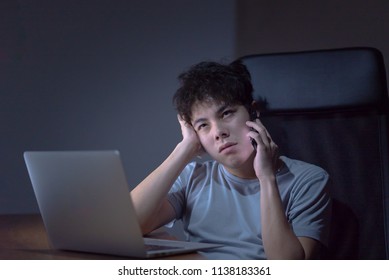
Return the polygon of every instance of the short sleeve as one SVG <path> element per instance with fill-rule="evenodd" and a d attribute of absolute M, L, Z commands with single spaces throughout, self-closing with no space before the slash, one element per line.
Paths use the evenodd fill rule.
<path fill-rule="evenodd" d="M 291 194 L 291 204 L 288 213 L 288 218 L 293 228 L 293 230 L 298 237 L 309 237 L 317 240 L 327 246 L 329 237 L 329 227 L 331 215 L 331 200 L 326 186 L 329 176 L 324 170 L 321 169 L 308 170 L 306 173 L 304 173 L 299 185 L 294 188 Z"/>
<path fill-rule="evenodd" d="M 188 187 L 188 183 L 191 172 L 192 174 L 193 167 L 194 169 L 193 163 L 189 163 L 184 169 L 174 183 L 171 189 L 168 194 L 168 200 L 169 202 L 172 206 L 176 214 L 176 219 L 178 219 L 182 218 L 186 203 L 186 188 Z"/>

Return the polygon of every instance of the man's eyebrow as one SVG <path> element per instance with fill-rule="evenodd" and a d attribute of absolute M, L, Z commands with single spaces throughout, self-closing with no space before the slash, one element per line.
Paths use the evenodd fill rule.
<path fill-rule="evenodd" d="M 196 120 L 192 123 L 193 128 L 194 127 L 199 123 L 201 123 L 207 120 L 206 118 L 200 118 Z"/>
<path fill-rule="evenodd" d="M 225 111 L 225 109 L 226 109 L 231 106 L 229 105 L 225 104 L 220 107 L 219 108 L 217 111 L 218 116 L 219 115 Z"/>

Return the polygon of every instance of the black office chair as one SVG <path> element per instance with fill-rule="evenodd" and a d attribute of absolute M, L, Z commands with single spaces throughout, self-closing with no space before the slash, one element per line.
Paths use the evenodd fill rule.
<path fill-rule="evenodd" d="M 266 109 L 260 116 L 284 155 L 316 164 L 327 170 L 331 177 L 329 187 L 334 202 L 330 244 L 324 255 L 324 259 L 389 259 L 389 185 L 388 96 L 383 58 L 378 50 L 370 48 L 350 48 L 344 49 L 246 56 L 241 59 L 251 73 L 255 96 L 261 96 L 266 102 Z"/>

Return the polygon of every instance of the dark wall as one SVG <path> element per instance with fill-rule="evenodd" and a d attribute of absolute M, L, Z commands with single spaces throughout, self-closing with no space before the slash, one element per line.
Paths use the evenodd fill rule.
<path fill-rule="evenodd" d="M 162 161 L 181 137 L 171 98 L 177 86 L 176 76 L 189 65 L 205 59 L 231 59 L 233 54 L 234 30 L 234 0 L 205 1 L 191 0 L 145 0 L 42 0 L 36 1 L 18 0 L 1 0 L 0 6 L 0 213 L 35 212 L 37 208 L 22 156 L 24 150 L 44 150 L 117 149 L 121 151 L 130 187 L 134 186 Z"/>

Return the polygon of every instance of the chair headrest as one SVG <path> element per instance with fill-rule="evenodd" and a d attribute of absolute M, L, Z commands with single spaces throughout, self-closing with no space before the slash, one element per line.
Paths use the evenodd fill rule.
<path fill-rule="evenodd" d="M 253 55 L 245 56 L 240 59 L 250 72 L 254 89 L 254 97 L 260 97 L 266 101 L 267 105 L 266 109 L 270 111 L 323 111 L 337 109 L 368 108 L 387 108 L 388 101 L 385 68 L 382 55 L 377 49 L 369 48 L 348 48 L 343 49 L 311 51 L 292 53 Z"/>

